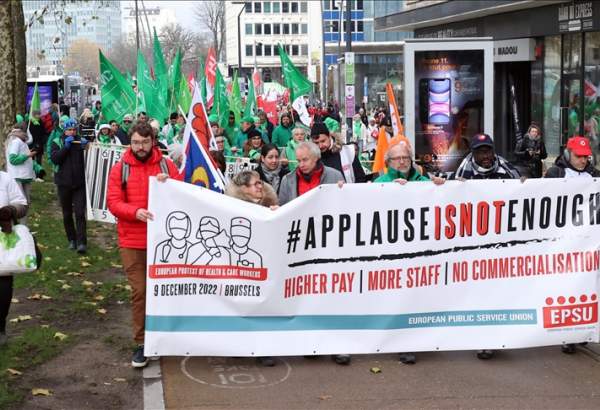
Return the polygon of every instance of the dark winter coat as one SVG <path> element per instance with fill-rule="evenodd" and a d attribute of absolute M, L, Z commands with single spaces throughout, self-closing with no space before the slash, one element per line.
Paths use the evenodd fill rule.
<path fill-rule="evenodd" d="M 566 169 L 568 168 L 574 172 L 579 174 L 588 173 L 593 177 L 600 177 L 600 171 L 595 168 L 590 162 L 583 171 L 579 171 L 573 168 L 569 162 L 564 158 L 564 155 L 560 155 L 555 161 L 554 165 L 548 169 L 545 175 L 545 178 L 564 178 L 566 174 Z"/>
<path fill-rule="evenodd" d="M 50 150 L 52 163 L 56 165 L 57 169 L 54 174 L 54 181 L 56 185 L 73 188 L 78 188 L 85 185 L 84 147 L 79 143 L 72 143 L 69 148 L 65 146 L 65 135 L 60 136 L 60 144 L 56 140 L 51 142 L 51 146 Z M 80 136 L 75 136 L 75 141 L 81 141 Z"/>

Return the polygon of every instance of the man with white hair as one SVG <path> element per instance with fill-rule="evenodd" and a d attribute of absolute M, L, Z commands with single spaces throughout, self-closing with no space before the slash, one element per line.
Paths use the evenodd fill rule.
<path fill-rule="evenodd" d="M 445 179 L 435 176 L 430 178 L 426 175 L 420 173 L 413 163 L 413 155 L 411 147 L 404 142 L 400 142 L 391 146 L 384 155 L 384 160 L 387 168 L 387 172 L 377 178 L 374 182 L 395 182 L 403 185 L 411 181 L 433 181 L 436 185 L 440 185 L 444 183 Z"/>
<path fill-rule="evenodd" d="M 298 165 L 295 172 L 291 172 L 285 175 L 280 183 L 279 198 L 279 204 L 283 205 L 299 196 L 320 185 L 327 184 L 343 183 L 344 179 L 343 175 L 337 170 L 323 165 L 321 158 L 321 152 L 318 146 L 312 142 L 305 141 L 298 144 L 295 152 Z"/>

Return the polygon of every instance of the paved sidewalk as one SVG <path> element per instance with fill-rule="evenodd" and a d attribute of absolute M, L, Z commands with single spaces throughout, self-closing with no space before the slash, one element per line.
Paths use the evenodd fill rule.
<path fill-rule="evenodd" d="M 600 347 L 580 347 L 575 355 L 563 355 L 558 347 L 500 351 L 494 359 L 487 361 L 478 360 L 473 352 L 418 353 L 416 365 L 405 365 L 397 362 L 397 354 L 354 356 L 351 366 L 338 366 L 327 357 L 308 359 L 300 357 L 287 357 L 278 359 L 275 368 L 265 368 L 258 365 L 254 359 L 238 358 L 175 357 L 162 359 L 162 372 L 166 409 L 326 409 L 469 408 L 491 408 L 600 409 Z M 381 368 L 381 373 L 370 372 L 373 367 Z"/>

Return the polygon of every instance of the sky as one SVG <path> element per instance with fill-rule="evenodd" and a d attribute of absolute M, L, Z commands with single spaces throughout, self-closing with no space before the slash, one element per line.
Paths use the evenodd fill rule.
<path fill-rule="evenodd" d="M 161 8 L 174 10 L 176 17 L 181 25 L 185 28 L 195 32 L 199 32 L 204 29 L 195 19 L 194 9 L 199 1 L 144 1 L 144 5 L 147 7 L 152 7 L 160 6 Z M 134 6 L 134 1 L 123 1 L 121 4 L 122 9 L 129 6 Z M 137 8 L 141 7 L 140 1 Z"/>

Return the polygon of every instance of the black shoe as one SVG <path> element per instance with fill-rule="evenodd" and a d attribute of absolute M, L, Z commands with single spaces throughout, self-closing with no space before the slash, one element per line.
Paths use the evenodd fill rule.
<path fill-rule="evenodd" d="M 416 362 L 416 355 L 413 353 L 400 353 L 399 356 L 399 361 L 403 363 L 404 364 L 415 364 Z"/>
<path fill-rule="evenodd" d="M 351 361 L 351 356 L 347 354 L 338 354 L 340 355 L 335 355 L 333 356 L 333 360 L 339 365 L 349 365 Z"/>
<path fill-rule="evenodd" d="M 76 241 L 72 240 L 70 241 L 69 242 L 68 248 L 71 250 L 75 250 L 77 248 Z"/>
<path fill-rule="evenodd" d="M 494 354 L 494 351 L 492 350 L 480 350 L 478 351 L 477 352 L 477 358 L 481 360 L 488 360 L 492 358 Z"/>
<path fill-rule="evenodd" d="M 85 244 L 80 244 L 77 248 L 77 253 L 81 254 L 85 254 L 87 252 L 87 248 Z"/>
<path fill-rule="evenodd" d="M 133 354 L 131 363 L 132 367 L 137 368 L 142 368 L 146 366 L 148 362 L 148 358 L 144 356 L 144 347 L 145 346 L 141 345 L 136 348 L 136 349 Z"/>
<path fill-rule="evenodd" d="M 258 357 L 258 360 L 260 364 L 264 367 L 271 367 L 275 366 L 275 361 L 272 357 L 268 356 L 264 356 L 266 357 Z"/>
<path fill-rule="evenodd" d="M 566 345 L 561 345 L 561 349 L 562 353 L 568 354 L 572 354 L 576 353 L 576 345 L 574 344 L 564 344 Z"/>

